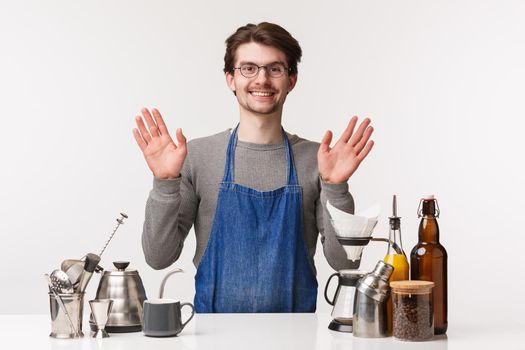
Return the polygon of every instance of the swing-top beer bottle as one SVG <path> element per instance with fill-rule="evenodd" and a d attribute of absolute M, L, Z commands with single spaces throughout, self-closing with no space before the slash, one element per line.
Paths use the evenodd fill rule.
<path fill-rule="evenodd" d="M 421 219 L 419 227 L 419 236 L 417 245 L 411 250 L 411 280 L 420 280 L 431 281 L 435 283 L 433 291 L 434 325 L 434 334 L 442 334 L 446 333 L 448 324 L 447 317 L 447 253 L 445 249 L 439 242 L 439 228 L 437 220 L 440 212 L 437 201 L 432 194 L 421 199 L 418 211 L 418 215 Z"/>

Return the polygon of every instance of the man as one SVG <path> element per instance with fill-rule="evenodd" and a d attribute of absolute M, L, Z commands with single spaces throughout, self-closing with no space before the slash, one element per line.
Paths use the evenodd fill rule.
<path fill-rule="evenodd" d="M 351 267 L 330 226 L 326 205 L 327 200 L 340 209 L 353 213 L 354 207 L 352 196 L 348 192 L 348 180 L 371 150 L 374 141 L 368 141 L 373 130 L 367 118 L 354 133 L 358 117 L 353 117 L 337 143 L 331 148 L 332 133 L 327 130 L 320 145 L 285 132 L 281 125 L 283 107 L 287 94 L 292 91 L 297 81 L 297 67 L 302 51 L 297 41 L 280 26 L 265 22 L 257 25 L 249 24 L 240 28 L 227 39 L 224 70 L 227 84 L 237 98 L 241 120 L 236 128 L 187 143 L 181 129 L 176 130 L 177 146 L 173 141 L 158 110 L 142 110 L 143 119 L 137 115 L 134 136 L 154 176 L 154 184 L 147 203 L 142 243 L 147 263 L 155 269 L 165 268 L 178 259 L 191 226 L 195 225 L 197 245 L 193 262 L 197 268 L 195 279 L 195 306 L 198 312 L 315 312 L 317 284 L 313 257 L 315 253 L 317 237 L 321 231 L 324 252 L 331 266 L 337 269 Z"/>

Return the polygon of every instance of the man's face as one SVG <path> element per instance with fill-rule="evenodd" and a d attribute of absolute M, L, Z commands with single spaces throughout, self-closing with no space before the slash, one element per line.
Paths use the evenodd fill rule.
<path fill-rule="evenodd" d="M 239 104 L 242 109 L 248 112 L 261 115 L 270 115 L 277 112 L 280 114 L 288 92 L 292 90 L 295 85 L 297 79 L 297 75 L 289 75 L 287 71 L 281 77 L 272 77 L 265 68 L 261 68 L 256 76 L 249 78 L 244 77 L 237 68 L 233 74 L 228 72 L 226 76 L 227 83 L 231 90 L 235 92 Z M 285 54 L 278 49 L 273 47 L 260 44 L 254 42 L 250 42 L 239 46 L 236 52 L 236 59 L 234 67 L 239 67 L 244 64 L 249 63 L 255 64 L 261 66 L 279 62 L 288 68 Z"/>

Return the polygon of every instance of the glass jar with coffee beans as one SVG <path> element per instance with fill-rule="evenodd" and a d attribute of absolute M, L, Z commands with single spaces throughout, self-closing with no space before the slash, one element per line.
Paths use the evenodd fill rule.
<path fill-rule="evenodd" d="M 432 289 L 435 283 L 428 281 L 411 280 L 413 281 L 394 281 L 390 283 L 392 293 L 393 309 L 393 334 L 394 338 L 405 341 L 423 341 L 432 339 L 434 332 Z"/>

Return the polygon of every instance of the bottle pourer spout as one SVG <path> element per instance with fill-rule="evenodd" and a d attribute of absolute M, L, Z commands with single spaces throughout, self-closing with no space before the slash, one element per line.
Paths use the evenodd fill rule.
<path fill-rule="evenodd" d="M 397 196 L 395 195 L 393 195 L 393 204 L 392 202 L 393 208 L 393 217 L 397 217 Z"/>
<path fill-rule="evenodd" d="M 388 218 L 390 219 L 389 222 L 392 230 L 399 230 L 400 228 L 400 220 L 401 218 L 397 216 L 397 195 L 393 195 L 392 210 L 393 214 L 392 217 Z"/>

